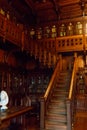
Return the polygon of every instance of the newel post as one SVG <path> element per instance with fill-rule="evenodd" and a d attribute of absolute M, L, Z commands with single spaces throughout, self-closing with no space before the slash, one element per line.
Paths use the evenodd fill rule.
<path fill-rule="evenodd" d="M 71 102 L 68 98 L 66 102 L 67 104 L 67 130 L 72 130 L 72 118 L 71 115 L 72 117 L 71 110 L 72 112 L 71 107 Z"/>
<path fill-rule="evenodd" d="M 45 118 L 44 120 L 45 116 L 45 100 L 43 96 L 40 100 L 40 129 L 43 130 L 45 126 Z"/>
<path fill-rule="evenodd" d="M 3 42 L 5 42 L 6 34 L 6 30 L 7 22 L 7 18 L 5 16 L 3 27 L 4 33 Z"/>
<path fill-rule="evenodd" d="M 24 48 L 24 43 L 25 45 L 24 40 L 25 35 L 23 31 L 22 34 L 22 52 Z"/>

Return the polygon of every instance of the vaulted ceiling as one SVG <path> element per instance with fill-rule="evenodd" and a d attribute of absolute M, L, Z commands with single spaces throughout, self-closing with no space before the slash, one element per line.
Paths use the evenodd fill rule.
<path fill-rule="evenodd" d="M 82 16 L 87 15 L 87 0 L 0 0 L 0 7 L 4 9 L 5 11 L 9 11 L 11 16 L 15 16 L 19 22 L 21 22 L 27 25 L 33 25 L 41 23 L 46 23 L 52 21 L 57 21 L 63 19 L 68 19 Z"/>

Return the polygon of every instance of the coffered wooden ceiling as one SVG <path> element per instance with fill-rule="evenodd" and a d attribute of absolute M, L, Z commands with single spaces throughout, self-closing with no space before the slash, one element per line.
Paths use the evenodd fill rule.
<path fill-rule="evenodd" d="M 48 23 L 54 21 L 58 21 L 62 19 L 67 19 L 79 17 L 86 15 L 87 15 L 87 0 L 0 0 L 0 8 L 1 6 L 4 10 L 9 11 L 12 16 L 16 16 L 17 20 L 26 24 L 29 25 L 44 23 Z"/>

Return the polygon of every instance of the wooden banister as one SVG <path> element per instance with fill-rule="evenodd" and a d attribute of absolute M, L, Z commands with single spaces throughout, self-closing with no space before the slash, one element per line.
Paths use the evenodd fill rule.
<path fill-rule="evenodd" d="M 46 100 L 49 94 L 53 83 L 56 75 L 58 72 L 59 67 L 59 63 L 58 63 L 52 76 L 52 79 L 51 79 L 47 89 L 44 96 L 45 100 Z"/>
<path fill-rule="evenodd" d="M 70 86 L 69 94 L 68 99 L 70 100 L 72 97 L 74 84 L 74 79 L 76 67 L 76 60 L 75 60 L 73 69 L 71 81 Z"/>
<path fill-rule="evenodd" d="M 52 54 L 56 54 L 57 52 L 76 51 L 82 51 L 80 50 L 84 51 L 84 49 L 87 49 L 87 43 L 86 45 L 87 39 L 87 35 L 85 32 L 81 34 L 74 34 L 71 36 L 69 35 L 65 36 L 61 36 L 59 35 L 58 37 L 54 38 L 45 38 L 38 40 L 36 40 L 37 45 L 38 44 L 40 44 L 44 47 L 41 47 L 46 49 L 49 53 L 49 49 Z M 24 25 L 19 24 L 19 25 L 12 21 L 8 19 L 4 16 L 1 13 L 0 15 L 0 35 L 5 41 L 5 39 L 8 40 L 14 44 L 15 44 L 21 47 L 22 49 L 24 46 L 24 49 L 28 48 L 30 43 L 30 39 L 26 38 L 29 37 L 28 33 L 24 33 L 25 31 L 24 29 Z M 83 19 L 77 19 L 79 20 L 75 21 L 75 26 L 77 22 L 82 20 Z M 86 21 L 86 18 L 84 18 L 84 21 Z M 34 42 L 34 39 L 32 39 L 32 42 Z M 67 24 L 67 21 L 64 22 Z M 83 25 L 83 29 L 84 31 L 84 27 Z M 83 20 L 82 23 L 84 23 Z M 24 34 L 24 35 L 23 37 L 23 32 Z M 60 33 L 59 31 L 58 33 Z"/>
<path fill-rule="evenodd" d="M 76 88 L 75 90 L 76 81 L 75 77 L 76 73 L 76 67 L 77 59 L 76 61 L 77 57 L 74 62 L 74 67 L 73 68 L 71 80 L 69 93 L 68 98 L 66 102 L 67 104 L 67 130 L 72 130 L 73 118 L 74 118 L 73 115 L 74 117 L 75 107 L 75 94 Z"/>
<path fill-rule="evenodd" d="M 45 119 L 44 121 L 46 112 L 47 105 L 49 101 L 52 91 L 56 82 L 56 78 L 58 78 L 58 75 L 60 71 L 60 62 L 58 62 L 56 66 L 53 74 L 50 81 L 46 91 L 43 97 L 41 97 L 40 102 L 41 109 L 40 110 L 40 128 L 43 129 L 44 129 L 45 125 L 44 126 L 45 123 Z"/>

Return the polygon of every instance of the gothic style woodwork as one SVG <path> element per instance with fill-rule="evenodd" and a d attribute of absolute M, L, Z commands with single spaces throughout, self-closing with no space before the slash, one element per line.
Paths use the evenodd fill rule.
<path fill-rule="evenodd" d="M 86 109 L 87 106 L 84 105 L 84 98 L 86 101 L 87 93 L 87 86 L 86 73 L 84 80 L 80 74 L 77 81 L 77 72 L 80 72 L 81 69 L 86 71 L 87 63 L 87 17 L 87 10 L 86 8 L 87 4 L 87 0 L 28 0 L 17 0 L 13 1 L 9 0 L 1 0 L 0 3 L 0 69 L 1 67 L 0 74 L 0 86 L 1 86 L 0 90 L 4 89 L 8 92 L 9 96 L 12 100 L 10 100 L 9 106 L 18 106 L 23 105 L 22 99 L 28 94 L 31 98 L 32 105 L 37 106 L 39 101 L 40 108 L 37 116 L 39 116 L 40 111 L 40 127 L 44 129 L 49 126 L 45 122 L 45 116 L 47 116 L 47 112 L 48 106 L 50 101 L 53 96 L 54 89 L 58 84 L 61 79 L 61 73 L 64 74 L 64 80 L 66 73 L 64 73 L 69 71 L 67 75 L 70 81 L 67 85 L 69 85 L 67 99 L 68 100 L 64 99 L 65 103 L 62 105 L 66 104 L 66 117 L 66 122 L 64 122 L 66 128 L 67 126 L 67 130 L 71 130 L 72 124 L 74 122 L 74 118 L 76 111 L 82 107 Z M 60 95 L 58 94 L 62 92 L 59 92 L 54 96 L 62 96 L 63 99 L 63 95 L 67 91 L 63 90 L 64 93 Z M 39 72 L 35 75 L 31 73 L 36 70 Z M 51 79 L 50 74 L 47 70 L 51 71 L 52 68 L 53 73 L 51 73 Z M 42 69 L 45 73 L 40 73 Z M 40 99 L 40 96 L 44 96 Z M 80 93 L 83 97 L 81 98 Z M 59 83 L 62 84 L 63 82 Z M 67 76 L 66 79 L 67 81 Z M 64 85 L 65 87 L 65 82 Z M 57 126 L 58 128 L 58 123 Z"/>
<path fill-rule="evenodd" d="M 69 19 L 87 15 L 87 9 L 86 11 L 87 1 L 85 0 L 74 0 L 76 1 L 69 0 L 65 1 L 67 0 L 60 1 L 62 0 L 56 1 L 58 0 L 34 0 L 36 1 L 28 0 L 23 0 L 19 1 L 15 0 L 16 1 L 6 0 L 1 0 L 0 3 L 0 7 L 6 12 L 6 16 L 9 11 L 10 17 L 12 17 L 17 21 L 22 22 L 28 25 L 29 26 L 33 24 L 35 25 L 36 24 L 52 22 L 56 21 L 56 22 L 60 20 L 61 19 Z M 49 15 L 50 14 L 52 15 Z"/>

